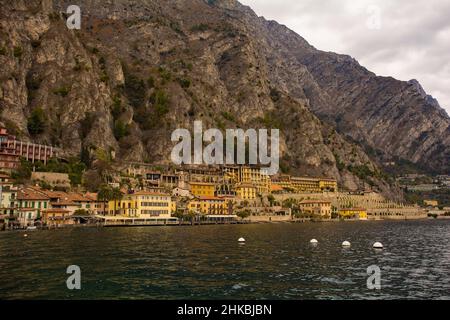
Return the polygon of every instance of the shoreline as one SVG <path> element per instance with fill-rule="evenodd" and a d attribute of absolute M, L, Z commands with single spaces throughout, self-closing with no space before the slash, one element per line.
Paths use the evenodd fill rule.
<path fill-rule="evenodd" d="M 37 228 L 33 230 L 23 229 L 5 230 L 1 230 L 0 233 L 26 232 L 47 231 L 68 229 L 87 228 L 129 228 L 156 227 L 196 227 L 218 225 L 241 225 L 274 224 L 288 224 L 317 223 L 340 223 L 371 222 L 384 222 L 388 221 L 392 222 L 413 221 L 429 221 L 450 220 L 450 217 L 446 217 L 432 218 L 427 217 L 423 218 L 392 219 L 369 219 L 365 220 L 353 219 L 325 220 L 310 220 L 306 219 L 302 220 L 268 221 L 267 220 L 261 221 L 245 221 L 211 222 L 198 222 L 192 223 L 188 222 L 182 223 L 164 223 L 142 224 L 138 223 L 134 224 L 125 224 L 121 223 L 111 224 L 88 224 L 68 225 L 56 227 L 47 227 Z"/>

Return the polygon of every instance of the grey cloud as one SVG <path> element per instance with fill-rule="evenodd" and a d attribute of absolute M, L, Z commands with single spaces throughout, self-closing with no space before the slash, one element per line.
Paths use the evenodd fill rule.
<path fill-rule="evenodd" d="M 240 0 L 245 4 L 250 6 L 257 14 L 284 24 L 298 33 L 318 49 L 352 55 L 364 66 L 379 75 L 392 76 L 402 80 L 417 79 L 428 93 L 433 95 L 450 114 L 450 1 L 434 0 L 423 1 L 419 0 L 319 0 Z M 367 27 L 369 16 L 367 9 L 372 5 L 378 6 L 381 11 L 381 30 L 372 30 Z"/>

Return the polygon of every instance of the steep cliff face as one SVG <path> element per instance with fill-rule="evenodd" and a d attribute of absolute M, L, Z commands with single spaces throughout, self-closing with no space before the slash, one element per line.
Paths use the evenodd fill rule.
<path fill-rule="evenodd" d="M 302 38 L 274 22 L 266 22 L 272 41 L 283 54 L 284 60 L 290 62 L 290 68 L 286 69 L 289 73 L 282 79 L 292 79 L 287 85 L 287 91 L 294 96 L 307 97 L 310 102 L 309 107 L 319 118 L 332 124 L 339 132 L 375 153 L 379 161 L 392 161 L 392 159 L 404 159 L 412 162 L 427 170 L 444 173 L 450 171 L 450 119 L 445 110 L 441 108 L 436 100 L 427 94 L 416 80 L 405 82 L 388 77 L 380 77 L 364 68 L 354 59 L 348 56 L 316 50 Z M 306 67 L 308 73 L 300 79 L 296 75 L 303 73 Z"/>
<path fill-rule="evenodd" d="M 358 66 L 351 85 L 340 79 L 348 74 L 344 69 L 346 58 L 318 52 L 299 36 L 286 28 L 258 17 L 248 8 L 235 1 L 176 0 L 163 2 L 154 0 L 130 1 L 78 1 L 83 13 L 82 30 L 68 31 L 62 13 L 71 1 L 34 0 L 9 3 L 0 7 L 1 51 L 0 89 L 1 121 L 25 138 L 61 146 L 68 154 L 77 155 L 87 150 L 95 157 L 101 151 L 115 154 L 117 161 L 142 161 L 168 163 L 172 144 L 169 138 L 172 130 L 179 127 L 191 128 L 194 120 L 202 120 L 205 127 L 232 128 L 279 128 L 281 132 L 282 165 L 292 173 L 333 176 L 339 179 L 344 188 L 355 189 L 366 184 L 397 197 L 396 189 L 388 185 L 381 171 L 360 146 L 349 141 L 342 133 L 356 139 L 366 139 L 369 144 L 388 153 L 399 152 L 395 145 L 394 133 L 384 139 L 371 129 L 363 111 L 350 111 L 355 95 L 358 99 L 360 108 L 369 108 L 360 95 L 369 89 L 373 108 L 384 105 L 379 92 L 391 92 L 419 103 L 422 94 L 411 95 L 417 85 L 407 85 L 401 94 L 395 90 L 403 85 L 384 83 L 378 87 L 374 86 L 380 79 Z M 448 130 L 446 140 L 436 137 L 437 132 L 444 133 L 445 114 L 440 115 L 444 120 L 433 120 L 424 112 L 416 118 L 423 124 L 414 126 L 416 130 L 429 130 L 424 146 L 420 143 L 423 154 L 404 145 L 404 152 L 417 153 L 417 162 L 441 147 L 448 151 Z M 27 130 L 30 117 L 35 109 L 44 109 L 46 116 L 44 129 L 38 133 Z M 380 120 L 372 126 L 381 130 L 390 124 L 395 125 L 401 120 L 388 119 L 389 113 L 381 110 Z M 371 87 L 357 88 L 365 83 L 357 79 L 358 73 L 374 82 Z M 335 83 L 345 83 L 355 91 L 340 93 Z M 325 54 L 323 66 L 316 55 Z M 336 57 L 335 67 L 331 68 L 330 57 Z M 362 118 L 345 118 L 350 113 Z M 407 118 L 404 111 L 399 110 L 397 114 Z M 333 79 L 333 73 L 337 74 L 333 84 L 326 84 Z M 348 120 L 335 121 L 339 117 Z"/>

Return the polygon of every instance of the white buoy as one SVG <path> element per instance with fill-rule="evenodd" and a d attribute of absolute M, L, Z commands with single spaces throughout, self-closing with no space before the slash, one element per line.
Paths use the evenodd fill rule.
<path fill-rule="evenodd" d="M 318 244 L 318 240 L 314 239 L 313 239 L 309 242 L 312 244 Z"/>
<path fill-rule="evenodd" d="M 377 242 L 373 244 L 373 248 L 378 249 L 383 249 L 383 247 L 382 243 L 378 242 Z"/>
<path fill-rule="evenodd" d="M 28 237 L 28 235 L 26 234 L 24 234 L 24 237 Z"/>
<path fill-rule="evenodd" d="M 244 237 L 243 239 L 242 237 L 238 239 L 238 242 L 243 243 L 247 242 L 246 241 Z"/>
<path fill-rule="evenodd" d="M 344 241 L 342 244 L 343 247 L 350 247 L 351 245 L 352 244 L 348 241 Z"/>

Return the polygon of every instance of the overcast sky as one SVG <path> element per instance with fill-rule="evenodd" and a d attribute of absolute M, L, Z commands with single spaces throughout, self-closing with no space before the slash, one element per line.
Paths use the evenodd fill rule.
<path fill-rule="evenodd" d="M 364 66 L 378 75 L 391 76 L 401 80 L 417 79 L 428 93 L 435 97 L 450 115 L 450 0 L 300 0 L 239 0 L 244 4 L 250 6 L 258 15 L 285 25 L 299 34 L 317 49 L 352 55 Z"/>

